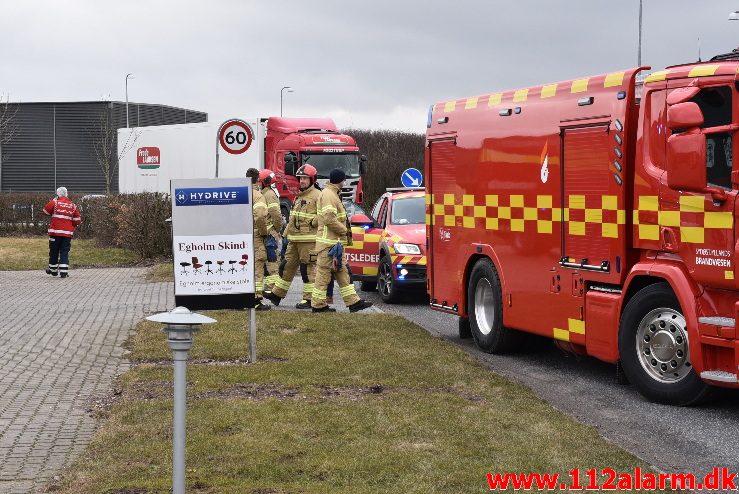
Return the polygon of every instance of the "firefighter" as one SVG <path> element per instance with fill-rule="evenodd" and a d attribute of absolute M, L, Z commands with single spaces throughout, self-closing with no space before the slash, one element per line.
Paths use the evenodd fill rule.
<path fill-rule="evenodd" d="M 298 169 L 296 176 L 299 180 L 300 191 L 294 201 L 285 232 L 288 243 L 281 275 L 277 277 L 272 293 L 265 295 L 274 305 L 278 305 L 287 294 L 298 267 L 303 273 L 305 265 L 304 288 L 303 299 L 295 307 L 301 309 L 310 309 L 315 269 L 315 255 L 313 251 L 315 244 L 318 224 L 317 215 L 317 201 L 321 194 L 320 190 L 316 186 L 317 169 L 309 164 L 305 164 Z"/>
<path fill-rule="evenodd" d="M 259 186 L 267 206 L 267 229 L 274 242 L 268 239 L 267 251 L 266 276 L 264 282 L 264 293 L 270 294 L 278 277 L 279 279 L 278 270 L 279 265 L 278 258 L 278 254 L 281 249 L 280 243 L 283 224 L 283 219 L 281 214 L 279 196 L 275 182 L 275 175 L 271 170 L 264 169 L 259 172 Z"/>
<path fill-rule="evenodd" d="M 66 187 L 59 187 L 56 191 L 56 197 L 47 203 L 43 209 L 43 213 L 51 217 L 48 230 L 49 240 L 49 261 L 46 273 L 56 277 L 58 273 L 61 278 L 67 278 L 69 266 L 69 252 L 74 231 L 81 223 L 81 216 L 78 208 L 68 197 L 68 193 Z"/>
<path fill-rule="evenodd" d="M 317 208 L 318 220 L 315 249 L 317 255 L 315 281 L 311 304 L 313 312 L 335 312 L 334 308 L 329 307 L 326 302 L 328 285 L 331 281 L 331 274 L 333 270 L 340 289 L 340 294 L 351 313 L 371 307 L 372 303 L 359 298 L 356 293 L 347 269 L 346 258 L 343 248 L 350 240 L 350 230 L 347 224 L 346 211 L 339 197 L 339 193 L 346 177 L 342 169 L 333 169 L 330 174 L 329 179 L 330 183 L 324 188 L 318 200 Z"/>
<path fill-rule="evenodd" d="M 254 251 L 254 267 L 256 310 L 269 310 L 270 306 L 263 303 L 264 277 L 267 256 L 265 244 L 265 240 L 269 235 L 269 231 L 267 225 L 267 206 L 263 196 L 256 186 L 259 179 L 259 171 L 251 167 L 245 175 L 252 180 L 253 207 Z"/>

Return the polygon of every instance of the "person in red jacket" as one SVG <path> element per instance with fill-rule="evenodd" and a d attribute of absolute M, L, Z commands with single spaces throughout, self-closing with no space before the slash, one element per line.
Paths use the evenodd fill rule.
<path fill-rule="evenodd" d="M 45 273 L 55 276 L 59 275 L 63 278 L 68 278 L 69 260 L 69 253 L 71 246 L 71 242 L 75 228 L 79 226 L 81 222 L 80 212 L 76 205 L 67 197 L 68 193 L 66 187 L 59 187 L 56 191 L 56 197 L 46 204 L 42 212 L 51 217 L 48 230 L 49 240 L 49 263 Z"/>

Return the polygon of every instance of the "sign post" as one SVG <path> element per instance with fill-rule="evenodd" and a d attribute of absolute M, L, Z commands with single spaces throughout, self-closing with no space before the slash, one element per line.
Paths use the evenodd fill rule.
<path fill-rule="evenodd" d="M 404 187 L 420 187 L 423 182 L 423 178 L 422 174 L 418 169 L 414 168 L 408 168 L 402 173 L 401 178 L 401 182 Z"/>

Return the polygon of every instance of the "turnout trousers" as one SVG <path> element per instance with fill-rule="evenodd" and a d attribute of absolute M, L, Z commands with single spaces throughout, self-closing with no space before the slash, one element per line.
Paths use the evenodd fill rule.
<path fill-rule="evenodd" d="M 321 308 L 326 306 L 327 288 L 331 281 L 332 271 L 332 258 L 328 253 L 328 248 L 317 254 L 316 270 L 314 286 L 311 304 L 312 308 Z M 340 293 L 346 306 L 352 305 L 360 300 L 356 293 L 347 268 L 346 253 L 344 253 L 342 265 L 340 269 L 334 272 L 335 279 L 339 285 Z"/>
<path fill-rule="evenodd" d="M 303 242 L 289 241 L 285 256 L 285 263 L 281 277 L 277 275 L 272 292 L 273 294 L 281 298 L 286 296 L 295 275 L 301 264 L 307 264 L 307 282 L 304 281 L 303 300 L 310 301 L 314 287 L 315 259 L 315 255 L 311 255 L 316 242 Z"/>
<path fill-rule="evenodd" d="M 72 237 L 56 236 L 49 236 L 49 262 L 48 267 L 52 274 L 60 273 L 64 274 L 68 273 L 69 265 L 69 254 L 71 247 Z"/>
<path fill-rule="evenodd" d="M 265 247 L 263 238 L 257 237 L 254 247 L 254 269 L 255 291 L 255 296 L 257 300 L 261 300 L 263 298 L 265 270 L 267 259 L 266 247 Z"/>

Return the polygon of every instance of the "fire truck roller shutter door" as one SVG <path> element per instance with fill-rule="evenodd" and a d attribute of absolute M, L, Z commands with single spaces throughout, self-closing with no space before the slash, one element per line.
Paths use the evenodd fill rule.
<path fill-rule="evenodd" d="M 674 293 L 668 283 L 655 283 L 644 288 L 635 294 L 624 310 L 619 333 L 619 347 L 620 359 L 624 373 L 645 397 L 654 402 L 682 406 L 699 403 L 710 395 L 711 387 L 701 380 L 691 365 L 688 343 L 688 330 L 682 310 Z"/>
<path fill-rule="evenodd" d="M 467 292 L 468 311 L 472 335 L 478 347 L 484 351 L 497 354 L 508 353 L 517 349 L 523 342 L 525 337 L 523 333 L 503 327 L 503 296 L 500 282 L 496 268 L 489 259 L 485 258 L 477 261 L 471 272 Z"/>

